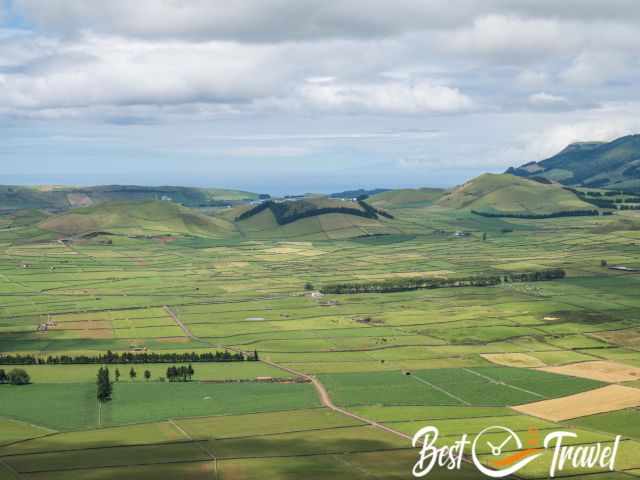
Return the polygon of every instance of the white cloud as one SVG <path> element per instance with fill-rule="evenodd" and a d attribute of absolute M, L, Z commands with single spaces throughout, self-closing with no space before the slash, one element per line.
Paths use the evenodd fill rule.
<path fill-rule="evenodd" d="M 444 48 L 467 54 L 498 55 L 503 56 L 505 60 L 523 60 L 514 57 L 544 56 L 551 51 L 558 52 L 569 51 L 579 44 L 579 33 L 573 25 L 564 25 L 553 19 L 526 18 L 495 14 L 476 18 L 470 27 L 464 27 L 451 32 L 444 32 L 440 34 L 440 40 Z"/>
<path fill-rule="evenodd" d="M 563 108 L 569 105 L 569 101 L 565 97 L 551 94 L 544 92 L 538 92 L 540 93 L 533 94 L 528 97 L 528 103 L 534 107 L 545 108 Z"/>
<path fill-rule="evenodd" d="M 598 86 L 624 73 L 629 65 L 634 60 L 619 52 L 602 51 L 598 52 L 584 52 L 575 58 L 571 65 L 560 76 L 563 81 L 572 86 Z"/>
<path fill-rule="evenodd" d="M 191 45 L 178 42 L 165 42 L 153 43 L 125 40 L 115 37 L 97 37 L 89 36 L 79 42 L 60 45 L 56 50 L 56 62 L 47 57 L 32 62 L 21 70 L 0 74 L 0 102 L 6 107 L 37 109 L 139 104 L 166 105 L 197 102 L 226 103 L 249 102 L 256 98 L 272 95 L 287 78 L 287 63 L 274 61 L 279 54 L 270 47 L 232 44 L 214 42 Z"/>
<path fill-rule="evenodd" d="M 316 0 L 248 0 L 224 6 L 208 0 L 111 0 L 107 2 L 85 2 L 78 0 L 13 0 L 14 8 L 35 26 L 35 33 L 13 31 L 0 39 L 0 102 L 4 112 L 26 116 L 80 116 L 91 111 L 95 116 L 111 107 L 148 106 L 148 112 L 135 112 L 140 121 L 173 114 L 179 104 L 196 116 L 265 112 L 278 115 L 289 111 L 374 114 L 445 113 L 522 108 L 541 110 L 562 107 L 558 99 L 535 96 L 553 87 L 555 96 L 569 96 L 567 92 L 555 93 L 558 75 L 565 85 L 593 87 L 622 78 L 629 81 L 635 71 L 632 60 L 640 28 L 631 21 L 640 10 L 625 0 L 611 0 L 619 8 L 629 10 L 628 15 L 610 13 L 595 1 L 583 0 L 585 8 L 576 8 L 577 0 L 559 6 L 550 1 L 461 0 L 450 6 L 445 0 L 338 0 L 329 3 Z M 581 92 L 569 95 L 576 106 L 607 101 L 609 91 Z M 129 113 L 110 112 L 108 118 L 125 118 Z M 532 95 L 527 103 L 522 102 L 523 90 Z"/>
<path fill-rule="evenodd" d="M 450 113 L 470 110 L 473 106 L 472 100 L 457 89 L 446 86 L 436 85 L 423 80 L 415 83 L 405 82 L 388 82 L 377 84 L 344 84 L 340 83 L 318 84 L 310 84 L 302 87 L 301 94 L 304 101 L 312 106 L 321 110 L 348 112 L 391 113 L 409 114 L 422 113 Z"/>
<path fill-rule="evenodd" d="M 516 83 L 523 88 L 532 89 L 540 88 L 546 85 L 549 80 L 549 77 L 547 73 L 543 71 L 538 71 L 527 69 L 521 71 L 517 75 L 515 79 Z"/>
<path fill-rule="evenodd" d="M 319 77 L 310 77 L 305 79 L 306 82 L 312 84 L 322 84 L 335 82 L 336 78 L 332 76 L 321 76 Z"/>
<path fill-rule="evenodd" d="M 556 120 L 550 125 L 538 131 L 521 135 L 516 142 L 519 146 L 512 146 L 513 158 L 523 161 L 512 161 L 511 165 L 547 158 L 557 153 L 572 143 L 583 141 L 611 141 L 622 136 L 633 134 L 640 132 L 640 103 L 612 103 L 596 109 L 581 113 L 579 118 L 568 120 Z"/>

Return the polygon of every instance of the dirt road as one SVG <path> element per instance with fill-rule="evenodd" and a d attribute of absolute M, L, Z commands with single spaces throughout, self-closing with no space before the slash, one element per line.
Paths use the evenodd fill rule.
<path fill-rule="evenodd" d="M 260 362 L 296 376 L 306 379 L 312 383 L 318 395 L 323 406 L 331 410 L 359 421 L 386 432 L 400 437 L 408 441 L 410 446 L 412 440 L 411 436 L 382 424 L 356 414 L 334 404 L 329 393 L 322 383 L 314 376 L 295 370 L 272 361 L 260 358 Z M 223 348 L 236 353 L 241 353 L 247 356 L 253 355 L 253 352 L 247 352 L 236 348 L 223 345 L 214 345 L 203 339 L 197 337 L 192 334 L 188 327 L 184 325 L 175 312 L 168 306 L 163 307 L 183 331 L 187 337 L 213 348 Z M 512 475 L 506 478 L 516 480 L 520 480 L 520 476 Z M 465 463 L 472 463 L 466 455 L 462 458 Z"/>
<path fill-rule="evenodd" d="M 323 384 L 315 377 L 268 360 L 262 359 L 258 360 L 265 364 L 299 377 L 303 378 L 311 382 L 316 390 L 323 406 L 331 410 L 342 414 L 387 432 L 401 437 L 410 441 L 411 436 L 388 427 L 372 420 L 363 417 L 335 405 Z M 254 352 L 246 352 L 242 350 L 228 346 L 211 344 L 204 339 L 197 338 L 179 318 L 174 310 L 168 306 L 164 306 L 165 311 L 170 315 L 188 338 L 216 348 L 222 348 L 249 356 Z"/>
<path fill-rule="evenodd" d="M 200 341 L 200 339 L 196 338 L 191 332 L 186 325 L 184 325 L 175 312 L 175 311 L 168 306 L 163 306 L 164 310 L 171 316 L 176 323 L 182 330 L 187 337 L 196 340 Z"/>

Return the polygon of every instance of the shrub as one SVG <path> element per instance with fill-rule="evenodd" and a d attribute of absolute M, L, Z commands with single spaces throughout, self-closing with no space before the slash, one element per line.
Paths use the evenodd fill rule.
<path fill-rule="evenodd" d="M 10 371 L 8 375 L 8 380 L 10 384 L 15 385 L 26 385 L 30 383 L 30 377 L 28 373 L 23 369 L 16 368 Z"/>

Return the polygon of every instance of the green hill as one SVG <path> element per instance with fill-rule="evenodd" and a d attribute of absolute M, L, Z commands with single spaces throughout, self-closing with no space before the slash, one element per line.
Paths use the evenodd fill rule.
<path fill-rule="evenodd" d="M 160 235 L 183 234 L 212 237 L 222 237 L 230 235 L 234 230 L 233 224 L 223 219 L 204 215 L 185 207 L 166 201 L 149 201 L 147 202 L 109 202 L 90 207 L 78 208 L 66 213 L 50 217 L 41 222 L 38 226 L 42 229 L 70 236 L 81 235 L 94 232 L 105 232 L 130 235 Z"/>
<path fill-rule="evenodd" d="M 582 210 L 593 210 L 594 206 L 584 202 L 575 194 L 556 183 L 544 183 L 534 180 L 515 176 L 508 174 L 484 174 L 454 189 L 445 195 L 436 203 L 440 206 L 457 209 L 465 209 L 489 213 L 532 214 L 551 214 L 559 212 Z"/>
<path fill-rule="evenodd" d="M 365 202 L 335 200 L 325 197 L 318 197 L 309 199 L 274 202 L 270 201 L 251 207 L 240 207 L 224 213 L 223 217 L 234 220 L 238 229 L 245 237 L 254 238 L 303 239 L 330 239 L 349 238 L 372 235 L 401 233 L 395 226 L 391 215 L 385 212 L 372 207 Z"/>
<path fill-rule="evenodd" d="M 587 142 L 572 144 L 556 155 L 540 162 L 532 162 L 517 168 L 510 168 L 507 172 L 523 177 L 541 177 L 557 181 L 565 185 L 591 187 L 611 188 L 640 191 L 640 135 L 630 135 L 607 143 L 595 142 Z"/>
<path fill-rule="evenodd" d="M 432 204 L 441 198 L 444 194 L 446 190 L 434 188 L 420 188 L 418 189 L 401 189 L 391 190 L 376 194 L 370 197 L 367 201 L 374 206 L 380 208 L 418 207 L 427 206 Z"/>
<path fill-rule="evenodd" d="M 39 186 L 35 187 L 15 186 L 0 186 L 0 210 L 12 210 L 26 208 L 35 208 L 61 210 L 77 207 L 85 207 L 107 202 L 119 201 L 123 202 L 161 200 L 169 200 L 190 207 L 217 206 L 235 202 L 254 200 L 258 198 L 257 194 L 238 190 L 210 189 L 168 186 L 156 187 L 113 185 L 108 186 L 82 187 L 56 186 Z"/>

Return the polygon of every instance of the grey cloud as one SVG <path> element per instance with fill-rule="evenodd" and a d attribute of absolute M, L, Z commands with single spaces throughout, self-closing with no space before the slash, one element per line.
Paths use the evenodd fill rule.
<path fill-rule="evenodd" d="M 409 32 L 455 28 L 469 25 L 478 17 L 497 14 L 576 21 L 603 21 L 632 22 L 640 18 L 640 5 L 634 0 L 611 0 L 607 2 L 596 0 L 524 0 L 516 2 L 511 0 L 395 0 L 336 0 L 329 2 L 322 0 L 247 0 L 236 2 L 222 2 L 207 0 L 135 0 L 112 0 L 101 2 L 88 2 L 81 0 L 14 0 L 14 7 L 33 23 L 46 30 L 70 33 L 87 30 L 151 38 L 182 38 L 198 40 L 211 39 L 256 42 L 275 42 L 295 40 L 314 40 L 332 38 L 367 38 L 392 36 Z"/>

